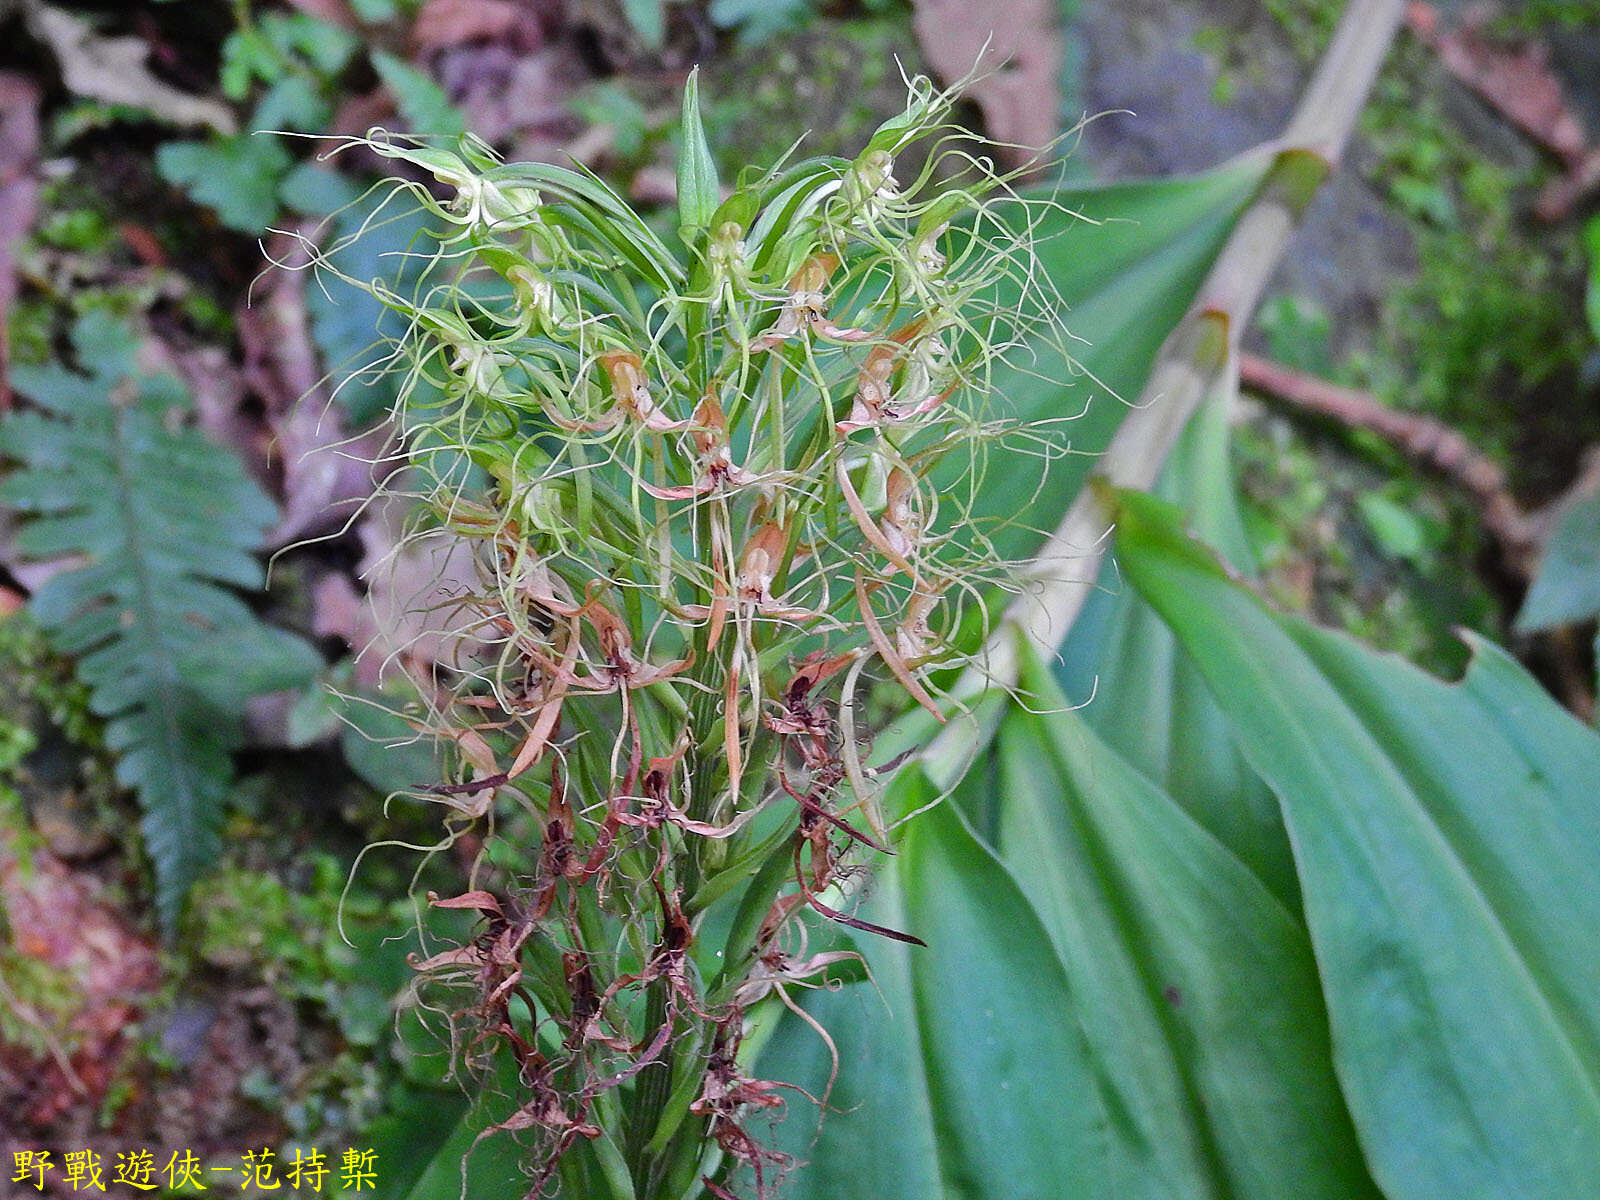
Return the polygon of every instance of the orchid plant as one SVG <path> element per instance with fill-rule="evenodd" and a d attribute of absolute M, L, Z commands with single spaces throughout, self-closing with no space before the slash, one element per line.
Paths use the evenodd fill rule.
<path fill-rule="evenodd" d="M 768 1194 L 790 1164 L 749 1129 L 753 1115 L 782 1104 L 782 1082 L 757 1078 L 751 1064 L 762 1013 L 859 968 L 847 948 L 808 949 L 817 921 L 916 943 L 853 914 L 871 855 L 892 852 L 895 826 L 880 800 L 892 764 L 873 757 L 865 696 L 889 688 L 943 722 L 953 702 L 940 688 L 977 644 L 991 596 L 1010 576 L 972 502 L 992 456 L 1037 450 L 1040 431 L 1008 418 L 993 385 L 994 364 L 1031 340 L 1062 335 L 1033 258 L 1035 224 L 1048 200 L 1020 198 L 981 144 L 949 120 L 956 93 L 911 79 L 906 110 L 880 127 L 854 160 L 818 156 L 745 173 L 723 190 L 706 143 L 692 74 L 684 94 L 676 239 L 663 234 L 596 176 L 575 167 L 504 163 L 472 136 L 445 146 L 374 131 L 356 143 L 396 164 L 378 212 L 420 203 L 438 227 L 404 294 L 380 281 L 355 280 L 405 321 L 376 369 L 397 374 L 403 487 L 421 497 L 429 531 L 470 545 L 481 585 L 451 600 L 456 653 L 427 683 L 432 707 L 415 723 L 450 746 L 455 775 L 424 789 L 457 832 L 474 823 L 494 840 L 496 815 L 521 805 L 539 841 L 502 850 L 466 893 L 430 902 L 477 913 L 476 936 L 415 963 L 431 994 L 444 986 L 458 1056 L 476 1066 L 498 1053 L 515 1062 L 515 1110 L 494 1127 L 526 1140 L 529 1195 L 671 1198 Z"/>

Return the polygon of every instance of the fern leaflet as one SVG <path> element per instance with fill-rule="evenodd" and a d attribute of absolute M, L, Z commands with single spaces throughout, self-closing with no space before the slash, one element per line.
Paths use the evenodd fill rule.
<path fill-rule="evenodd" d="M 11 384 L 39 407 L 0 421 L 0 452 L 19 465 L 0 485 L 0 498 L 30 518 L 16 539 L 26 558 L 76 560 L 37 589 L 29 605 L 59 652 L 77 657 L 77 673 L 91 689 L 91 708 L 107 720 L 106 742 L 118 755 L 118 779 L 137 793 L 143 813 L 142 833 L 157 876 L 157 906 L 164 930 L 173 930 L 188 888 L 217 858 L 225 804 L 234 777 L 231 753 L 242 741 L 242 707 L 250 694 L 306 684 L 321 663 L 312 647 L 287 632 L 263 625 L 232 589 L 260 589 L 262 570 L 253 555 L 276 516 L 274 507 L 234 456 L 185 423 L 190 399 L 177 379 L 138 373 L 132 334 L 107 313 L 91 313 L 78 320 L 73 340 L 84 375 L 57 366 L 13 368 Z"/>

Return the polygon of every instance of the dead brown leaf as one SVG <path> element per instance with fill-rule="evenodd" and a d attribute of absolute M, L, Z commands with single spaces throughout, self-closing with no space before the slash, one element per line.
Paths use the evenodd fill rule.
<path fill-rule="evenodd" d="M 260 450 L 264 468 L 269 465 L 282 500 L 282 517 L 268 539 L 274 546 L 339 528 L 374 490 L 375 478 L 370 463 L 381 455 L 388 433 L 380 429 L 352 440 L 330 395 L 314 342 L 304 296 L 310 278 L 302 268 L 309 260 L 304 244 L 288 234 L 278 234 L 268 247 L 268 258 L 284 265 L 260 279 L 249 303 L 240 307 L 235 317 L 244 354 L 244 378 L 263 406 L 265 434 Z M 309 224 L 299 232 L 309 236 L 315 232 Z"/>
<path fill-rule="evenodd" d="M 17 288 L 13 250 L 32 225 L 36 211 L 38 187 L 34 172 L 39 140 L 38 87 L 20 74 L 0 72 L 0 411 L 10 407 L 8 316 Z"/>
<path fill-rule="evenodd" d="M 979 7 L 966 0 L 914 0 L 913 28 L 932 68 L 947 82 L 962 78 L 976 67 L 984 73 L 972 84 L 969 94 L 982 110 L 990 138 L 1009 147 L 1004 155 L 1012 166 L 1025 165 L 1053 141 L 1059 130 L 1059 79 L 1064 45 L 1056 25 L 1056 8 L 1049 0 L 997 0 Z"/>
<path fill-rule="evenodd" d="M 418 14 L 410 35 L 413 50 L 418 56 L 476 41 L 504 39 L 522 19 L 522 11 L 509 0 L 430 0 Z"/>
<path fill-rule="evenodd" d="M 407 539 L 404 527 L 413 502 L 401 497 L 384 496 L 375 501 L 359 528 L 365 552 L 360 569 L 369 593 L 365 597 L 343 575 L 331 574 L 315 583 L 312 593 L 314 631 L 319 637 L 333 635 L 345 639 L 356 656 L 355 683 L 370 688 L 397 667 L 409 671 L 419 682 L 429 679 L 431 663 L 460 666 L 478 643 L 463 631 L 472 616 L 457 603 L 479 586 L 470 548 L 459 539 L 438 536 Z"/>
<path fill-rule="evenodd" d="M 493 143 L 506 145 L 514 158 L 554 162 L 584 127 L 569 106 L 572 95 L 591 81 L 591 76 L 570 43 L 557 42 L 524 51 L 500 41 L 456 47 L 438 55 L 437 77 L 465 116 L 469 127 Z"/>
<path fill-rule="evenodd" d="M 55 58 L 66 87 L 75 94 L 104 102 L 137 107 L 179 126 L 207 126 L 227 135 L 236 132 L 237 122 L 231 110 L 223 103 L 179 90 L 154 76 L 145 64 L 151 49 L 143 39 L 133 36 L 105 37 L 96 33 L 91 23 L 33 0 L 25 8 L 27 26 L 34 37 L 49 47 Z"/>
<path fill-rule="evenodd" d="M 28 1078 L 28 1095 L 6 1098 L 8 1115 L 41 1125 L 50 1123 L 63 1109 L 85 1104 L 92 1110 L 111 1079 L 116 1056 L 134 1014 L 159 980 L 154 948 L 126 927 L 98 893 L 97 887 L 44 851 L 18 849 L 14 834 L 0 835 L 0 908 L 5 912 L 12 952 L 62 972 L 73 981 L 76 1007 L 66 1021 L 42 1030 L 50 1051 L 49 1061 L 34 1064 L 31 1072 L 20 1071 L 20 1048 L 0 1046 L 0 1062 L 10 1075 Z M 12 996 L 13 1014 L 25 1024 L 33 1023 Z"/>
<path fill-rule="evenodd" d="M 1457 28 L 1443 28 L 1437 9 L 1422 0 L 1417 0 L 1408 8 L 1408 21 L 1413 32 L 1436 52 L 1442 64 L 1458 79 L 1492 105 L 1511 122 L 1575 168 L 1584 155 L 1587 137 L 1566 100 L 1562 84 L 1550 65 L 1547 47 L 1535 41 L 1513 44 L 1494 39 L 1487 29 L 1489 10 L 1475 8 Z"/>

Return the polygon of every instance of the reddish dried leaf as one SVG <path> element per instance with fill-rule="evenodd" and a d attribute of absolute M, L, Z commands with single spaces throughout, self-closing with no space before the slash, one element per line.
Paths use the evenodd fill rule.
<path fill-rule="evenodd" d="M 284 513 L 269 539 L 274 546 L 339 528 L 375 489 L 374 469 L 369 464 L 381 455 L 388 431 L 380 427 L 352 441 L 329 394 L 313 339 L 305 301 L 309 256 L 306 247 L 291 234 L 279 234 L 267 246 L 268 257 L 284 267 L 268 272 L 235 314 L 244 355 L 243 378 L 262 403 L 264 426 L 258 451 L 264 468 L 270 464 Z M 308 236 L 316 230 L 308 221 L 297 233 Z"/>
<path fill-rule="evenodd" d="M 34 83 L 19 74 L 0 72 L 0 410 L 9 407 L 10 394 L 6 379 L 9 363 L 8 312 L 16 293 L 16 277 L 12 251 L 34 222 L 37 200 L 37 182 L 33 174 L 38 149 L 39 127 L 38 113 L 39 93 Z"/>
<path fill-rule="evenodd" d="M 1408 9 L 1409 26 L 1423 42 L 1433 48 L 1449 71 L 1501 112 L 1508 120 L 1573 166 L 1583 157 L 1586 141 L 1582 127 L 1568 105 L 1559 79 L 1551 68 L 1547 47 L 1537 42 L 1514 44 L 1493 40 L 1486 29 L 1487 13 L 1476 11 L 1458 29 L 1442 29 L 1436 8 L 1422 0 L 1416 0 Z"/>
<path fill-rule="evenodd" d="M 66 973 L 75 984 L 77 1007 L 64 1023 L 45 1030 L 52 1049 L 52 1061 L 27 1064 L 25 1052 L 0 1044 L 0 1077 L 40 1073 L 56 1081 L 33 1091 L 45 1108 L 10 1115 L 37 1124 L 49 1123 L 79 1104 L 93 1111 L 110 1081 L 120 1048 L 138 1010 L 159 982 L 155 949 L 126 927 L 101 897 L 97 886 L 42 850 L 19 851 L 12 836 L 0 836 L 0 903 L 14 952 Z M 29 1022 L 29 1013 L 19 1010 L 15 1015 Z"/>
<path fill-rule="evenodd" d="M 386 667 L 422 668 L 431 663 L 463 668 L 482 642 L 465 631 L 475 615 L 462 607 L 462 600 L 476 591 L 480 583 L 470 544 L 460 538 L 406 537 L 405 522 L 411 510 L 409 501 L 399 497 L 380 497 L 370 508 L 359 529 L 366 553 L 360 571 L 368 586 L 370 603 L 362 606 L 355 627 L 344 634 L 357 654 L 356 683 L 367 687 L 378 682 Z M 418 679 L 429 677 L 426 669 L 417 670 Z M 343 600 L 330 591 L 329 599 Z"/>
<path fill-rule="evenodd" d="M 504 38 L 519 21 L 519 8 L 508 0 L 430 0 L 419 13 L 411 32 L 411 41 L 414 51 L 420 55 L 477 41 Z"/>
<path fill-rule="evenodd" d="M 1064 50 L 1051 0 L 996 0 L 977 11 L 967 0 L 914 0 L 914 30 L 932 68 L 948 82 L 964 77 L 976 67 L 986 73 L 973 83 L 969 93 L 982 109 L 990 137 L 1015 148 L 1006 153 L 1014 166 L 1026 163 L 1055 138 L 1059 128 L 1059 78 Z"/>
<path fill-rule="evenodd" d="M 357 24 L 351 10 L 345 0 L 289 0 L 292 6 L 311 16 L 336 26 L 347 29 L 355 29 Z"/>
<path fill-rule="evenodd" d="M 431 907 L 449 909 L 471 909 L 493 914 L 497 916 L 503 915 L 501 906 L 497 898 L 487 891 L 473 890 L 454 897 L 442 898 L 431 892 L 427 896 Z"/>

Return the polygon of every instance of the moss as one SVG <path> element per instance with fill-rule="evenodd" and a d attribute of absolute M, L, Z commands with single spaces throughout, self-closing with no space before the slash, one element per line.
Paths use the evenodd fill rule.
<path fill-rule="evenodd" d="M 262 981 L 305 1013 L 325 1051 L 305 1061 L 305 1073 L 291 1095 L 276 1084 L 255 1099 L 284 1118 L 295 1136 L 326 1135 L 330 1128 L 358 1128 L 375 1115 L 394 1068 L 387 1050 L 393 1015 L 391 1000 L 409 976 L 401 940 L 384 941 L 406 931 L 412 920 L 411 902 L 401 894 L 394 900 L 361 886 L 346 890 L 347 868 L 331 853 L 315 850 L 270 870 L 229 862 L 195 887 L 176 973 L 191 977 L 220 969 L 230 977 Z"/>
<path fill-rule="evenodd" d="M 1491 25 L 1494 30 L 1509 34 L 1557 31 L 1572 32 L 1589 29 L 1600 29 L 1600 7 L 1591 0 L 1521 0 L 1521 2 L 1493 15 Z"/>
<path fill-rule="evenodd" d="M 1326 45 L 1344 7 L 1344 0 L 1264 0 L 1264 7 L 1285 31 L 1297 55 L 1306 62 L 1314 61 Z"/>
<path fill-rule="evenodd" d="M 0 726 L 6 721 L 29 726 L 35 707 L 73 742 L 97 751 L 100 746 L 100 721 L 90 712 L 88 688 L 76 679 L 69 663 L 49 650 L 43 634 L 32 618 L 22 611 L 0 620 L 0 678 L 6 679 L 8 687 L 0 691 Z M 33 745 L 11 759 L 0 750 L 0 774 L 16 766 Z"/>
<path fill-rule="evenodd" d="M 37 1059 L 62 1051 L 70 1053 L 76 1048 L 69 1024 L 80 1008 L 79 990 L 70 971 L 40 961 L 22 952 L 14 945 L 9 925 L 0 910 L 0 1045 L 16 1048 Z"/>
<path fill-rule="evenodd" d="M 796 131 L 810 131 L 799 153 L 854 156 L 877 124 L 904 108 L 905 94 L 900 62 L 909 76 L 922 68 L 914 37 L 906 20 L 883 17 L 842 22 L 816 21 L 789 35 L 736 52 L 705 79 L 703 97 L 710 104 L 706 115 L 707 132 L 725 178 L 731 179 L 740 164 L 771 164 L 789 150 Z"/>
<path fill-rule="evenodd" d="M 1346 360 L 1337 372 L 1400 406 L 1424 410 L 1455 425 L 1479 446 L 1509 462 L 1514 479 L 1537 492 L 1550 482 L 1537 475 L 1548 467 L 1543 449 L 1519 463 L 1513 451 L 1529 441 L 1531 405 L 1507 404 L 1507 397 L 1529 397 L 1548 389 L 1573 443 L 1600 437 L 1600 416 L 1576 386 L 1576 370 L 1588 344 L 1578 300 L 1584 278 L 1579 247 L 1562 231 L 1532 230 L 1523 209 L 1550 169 L 1531 154 L 1505 162 L 1481 146 L 1442 107 L 1438 85 L 1442 74 L 1427 47 L 1403 38 L 1390 56 L 1362 119 L 1364 172 L 1414 234 L 1419 266 L 1414 280 L 1390 293 L 1382 308 L 1374 351 L 1366 360 Z M 1307 60 L 1318 54 L 1343 5 L 1331 0 L 1268 0 L 1268 8 Z"/>
<path fill-rule="evenodd" d="M 1521 164 L 1496 161 L 1470 142 L 1418 80 L 1427 78 L 1428 51 L 1409 44 L 1399 49 L 1362 124 L 1376 157 L 1370 176 L 1408 220 L 1415 236 L 1419 265 L 1416 280 L 1392 293 L 1383 309 L 1377 354 L 1364 380 L 1390 401 L 1438 415 L 1509 465 L 1515 484 L 1533 493 L 1556 486 L 1572 465 L 1551 460 L 1551 447 L 1600 437 L 1600 415 L 1583 394 L 1575 377 L 1589 341 L 1582 315 L 1583 264 L 1579 246 L 1565 232 L 1532 229 L 1522 210 L 1549 170 L 1530 155 Z M 1552 404 L 1561 410 L 1553 425 L 1548 421 Z"/>
<path fill-rule="evenodd" d="M 1405 222 L 1413 238 L 1419 267 L 1414 279 L 1384 295 L 1370 349 L 1321 371 L 1375 392 L 1391 404 L 1437 415 L 1507 466 L 1515 490 L 1534 502 L 1558 491 L 1573 474 L 1578 446 L 1600 438 L 1600 410 L 1579 374 L 1591 343 L 1582 312 L 1584 269 L 1580 248 L 1568 229 L 1535 226 L 1526 212 L 1553 169 L 1492 117 L 1470 118 L 1482 108 L 1474 99 L 1452 117 L 1449 84 L 1432 51 L 1414 39 L 1401 38 L 1390 55 L 1362 119 L 1362 139 L 1351 160 Z M 1319 52 L 1342 6 L 1332 0 L 1268 0 L 1268 8 L 1307 61 Z M 1528 27 L 1560 25 L 1581 9 L 1597 13 L 1588 0 L 1564 0 L 1521 15 Z"/>
<path fill-rule="evenodd" d="M 1452 676 L 1465 665 L 1465 648 L 1449 631 L 1460 625 L 1491 631 L 1497 624 L 1492 596 L 1467 568 L 1478 547 L 1477 519 L 1444 490 L 1415 476 L 1381 446 L 1371 450 L 1376 463 L 1325 442 L 1313 442 L 1282 417 L 1262 416 L 1236 428 L 1233 452 L 1246 526 L 1260 562 L 1264 586 L 1276 603 L 1346 630 L 1379 647 L 1399 653 L 1436 672 Z"/>

